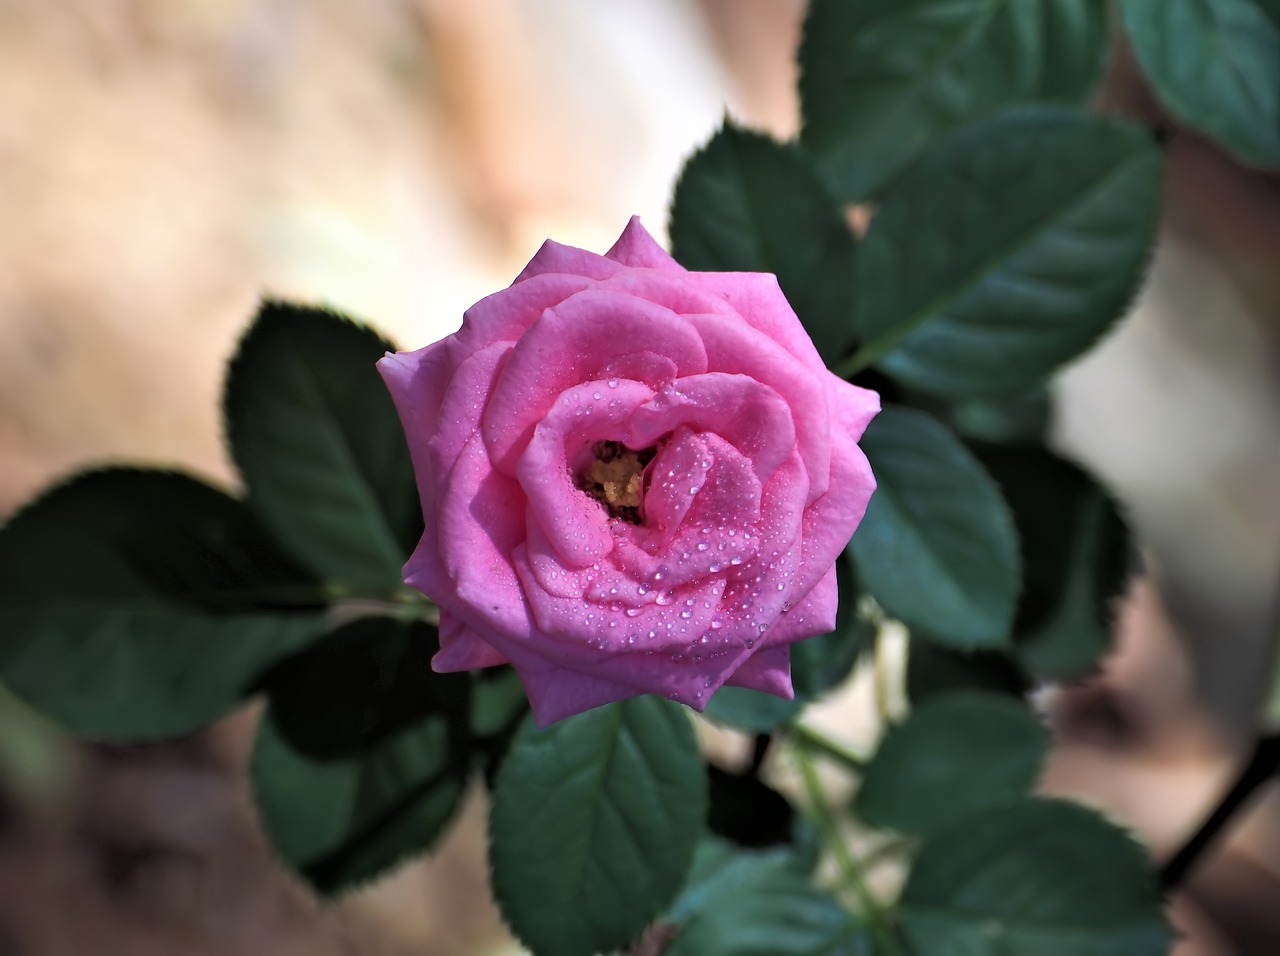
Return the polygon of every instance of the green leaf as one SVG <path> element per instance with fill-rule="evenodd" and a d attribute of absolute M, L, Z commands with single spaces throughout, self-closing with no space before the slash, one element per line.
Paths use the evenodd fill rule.
<path fill-rule="evenodd" d="M 952 432 L 924 413 L 890 405 L 871 423 L 860 443 L 879 482 L 864 518 L 850 544 L 861 582 L 886 611 L 913 629 L 953 648 L 1000 648 L 1008 643 L 1019 586 L 1017 541 L 1011 517 L 993 481 Z"/>
<path fill-rule="evenodd" d="M 1132 50 L 1160 100 L 1176 118 L 1189 127 L 1210 136 L 1246 162 L 1269 169 L 1280 169 L 1280 4 L 1255 0 L 1121 0 L 1120 7 Z"/>
<path fill-rule="evenodd" d="M 1065 801 L 1029 800 L 1019 805 L 986 810 L 964 818 L 926 842 L 912 870 L 900 902 L 903 924 L 913 952 L 942 956 L 1158 956 L 1167 953 L 1172 934 L 1162 914 L 1160 890 L 1145 851 L 1125 833 L 1092 811 Z"/>
<path fill-rule="evenodd" d="M 783 291 L 828 364 L 843 356 L 852 342 L 852 284 L 856 242 L 840 208 L 796 148 L 726 122 L 709 143 L 689 160 L 675 188 L 670 228 L 674 257 L 689 269 L 704 271 L 747 271 L 775 273 Z"/>
<path fill-rule="evenodd" d="M 490 855 L 494 896 L 513 931 L 537 954 L 579 956 L 619 948 L 633 939 L 675 896 L 690 864 L 707 807 L 707 783 L 693 731 L 684 709 L 668 700 L 645 696 L 598 708 L 539 730 L 526 721 L 498 774 L 490 821 Z"/>
<path fill-rule="evenodd" d="M 455 728 L 446 714 L 437 712 L 350 756 L 323 759 L 302 752 L 285 737 L 270 711 L 259 730 L 251 771 L 258 810 L 271 843 L 284 861 L 321 893 L 334 894 L 349 890 L 383 873 L 412 856 L 426 851 L 453 817 L 465 788 L 468 766 L 466 751 L 459 747 Z"/>
<path fill-rule="evenodd" d="M 830 896 L 812 886 L 804 870 L 786 849 L 755 852 L 736 850 L 721 841 L 707 840 L 700 846 L 686 886 L 667 917 L 679 926 L 674 939 L 663 951 L 665 956 L 871 956 L 872 951 L 860 924 Z"/>
<path fill-rule="evenodd" d="M 323 632 L 325 595 L 319 583 L 284 556 L 244 504 L 188 476 L 172 472 L 108 469 L 83 474 L 52 490 L 20 512 L 0 532 L 0 678 L 17 695 L 79 736 L 100 740 L 135 741 L 171 738 L 200 730 L 234 708 L 265 669 Z"/>
<path fill-rule="evenodd" d="M 436 626 L 420 621 L 406 621 L 385 616 L 356 619 L 334 631 L 317 644 L 277 665 L 263 680 L 276 729 L 299 752 L 319 759 L 357 755 L 431 713 L 445 713 L 451 725 L 466 727 L 470 707 L 466 674 L 435 674 L 429 662 L 439 646 Z"/>
<path fill-rule="evenodd" d="M 932 149 L 891 187 L 871 224 L 859 257 L 855 328 L 863 345 L 848 364 L 862 368 L 874 363 L 898 381 L 920 391 L 957 398 L 1028 390 L 1092 345 L 1120 315 L 1135 294 L 1145 269 L 1160 206 L 1162 155 L 1145 132 L 1120 122 L 1048 107 L 1019 110 L 961 130 Z"/>
<path fill-rule="evenodd" d="M 1022 545 L 1024 565 L 1024 586 L 1014 627 L 1017 658 L 1029 673 L 1043 680 L 1073 680 L 1093 672 L 1110 647 L 1115 607 L 1129 580 L 1130 542 L 1128 530 L 1109 495 L 1083 471 L 1040 447 L 1002 447 L 974 443 L 973 448 L 998 483 L 1013 512 Z"/>
<path fill-rule="evenodd" d="M 264 304 L 230 365 L 224 394 L 224 411 L 229 448 L 248 488 L 250 501 L 279 538 L 303 562 L 330 581 L 355 591 L 392 592 L 401 587 L 401 568 L 421 533 L 421 518 L 407 446 L 393 403 L 375 368 L 376 360 L 395 347 L 376 333 L 330 312 L 270 302 Z"/>
<path fill-rule="evenodd" d="M 1010 105 L 1041 100 L 1082 101 L 1100 77 L 1107 48 L 1106 0 L 812 0 L 799 55 L 803 128 L 801 140 L 841 199 L 853 202 L 867 200 L 939 135 Z"/>
<path fill-rule="evenodd" d="M 934 832 L 971 813 L 1014 801 L 1029 794 L 1041 771 L 1050 741 L 1046 730 L 1021 701 L 986 693 L 962 692 L 939 698 L 913 710 L 904 722 L 891 729 L 870 762 L 855 801 L 855 814 L 872 826 L 921 835 Z"/>
<path fill-rule="evenodd" d="M 758 690 L 728 686 L 720 688 L 707 703 L 706 717 L 752 732 L 767 733 L 788 722 L 800 712 L 806 704 L 837 687 L 851 672 L 861 654 L 871 648 L 875 633 L 874 626 L 858 614 L 859 591 L 852 562 L 846 554 L 836 563 L 839 594 L 836 627 L 834 631 L 798 642 L 790 646 L 792 679 L 795 696 L 793 700 L 786 700 Z"/>
<path fill-rule="evenodd" d="M 913 638 L 909 645 L 906 682 L 908 698 L 914 707 L 929 700 L 958 691 L 983 691 L 1021 697 L 1029 688 L 1027 679 L 1008 653 L 988 651 L 964 652 L 943 647 L 925 638 Z"/>
<path fill-rule="evenodd" d="M 752 733 L 767 733 L 788 722 L 798 714 L 806 702 L 799 697 L 789 700 L 755 689 L 732 686 L 722 686 L 709 700 L 705 713 L 708 718 Z"/>

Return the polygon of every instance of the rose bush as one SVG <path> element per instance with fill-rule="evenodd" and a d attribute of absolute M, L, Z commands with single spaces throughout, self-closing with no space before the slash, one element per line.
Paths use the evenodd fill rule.
<path fill-rule="evenodd" d="M 792 696 L 788 644 L 834 629 L 837 595 L 834 563 L 856 529 L 874 489 L 874 478 L 856 442 L 880 406 L 876 394 L 847 383 L 828 372 L 771 274 L 686 272 L 633 220 L 604 257 L 548 241 L 511 285 L 467 310 L 461 330 L 419 351 L 387 355 L 379 364 L 407 434 L 427 528 L 405 569 L 405 581 L 439 603 L 441 649 L 432 663 L 438 671 L 455 671 L 512 662 L 522 678 L 539 725 L 640 693 L 662 694 L 700 710 L 723 683 Z"/>

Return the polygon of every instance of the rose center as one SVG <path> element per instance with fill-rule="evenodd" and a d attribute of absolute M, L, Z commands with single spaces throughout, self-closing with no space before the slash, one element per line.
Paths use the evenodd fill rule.
<path fill-rule="evenodd" d="M 644 468 L 656 455 L 656 447 L 634 451 L 617 441 L 598 441 L 592 448 L 592 457 L 576 476 L 575 483 L 578 488 L 600 503 L 611 516 L 637 525 L 641 523 L 640 509 Z"/>

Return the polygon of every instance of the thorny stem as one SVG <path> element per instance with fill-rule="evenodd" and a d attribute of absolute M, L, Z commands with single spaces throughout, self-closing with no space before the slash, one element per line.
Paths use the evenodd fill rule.
<path fill-rule="evenodd" d="M 851 853 L 828 804 L 809 749 L 810 745 L 802 738 L 796 740 L 795 755 L 815 825 L 833 856 L 841 875 L 841 883 L 854 894 L 876 944 L 877 952 L 885 956 L 903 956 L 898 940 L 881 907 L 866 883 L 862 869 Z"/>

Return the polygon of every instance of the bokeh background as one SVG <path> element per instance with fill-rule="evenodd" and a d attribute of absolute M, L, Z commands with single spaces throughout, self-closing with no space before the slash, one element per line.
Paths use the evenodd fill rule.
<path fill-rule="evenodd" d="M 725 115 L 786 138 L 799 127 L 793 59 L 805 3 L 799 0 L 0 0 L 0 517 L 75 467 L 111 459 L 178 465 L 231 482 L 216 411 L 222 368 L 262 294 L 326 303 L 371 321 L 411 348 L 453 331 L 470 302 L 507 283 L 546 236 L 603 251 L 634 212 L 662 236 L 674 176 Z M 1175 849 L 1233 776 L 1253 737 L 1273 673 L 1280 567 L 1280 181 L 1242 168 L 1191 134 L 1172 133 L 1166 214 L 1146 289 L 1123 324 L 1059 381 L 1056 441 L 1114 488 L 1142 537 L 1146 569 L 1117 615 L 1117 650 L 1098 679 L 1044 696 L 1061 737 L 1044 787 L 1081 796 L 1135 827 L 1161 856 Z M 324 910 L 277 866 L 257 832 L 242 773 L 255 716 L 252 707 L 197 739 L 151 748 L 77 747 L 0 697 L 0 954 L 516 954 L 487 896 L 479 793 L 433 858 Z M 1280 952 L 1280 798 L 1267 791 L 1175 900 L 1181 955 Z M 1119 48 L 1098 108 L 1167 124 Z M 858 681 L 815 716 L 832 733 L 858 744 L 876 731 Z"/>

